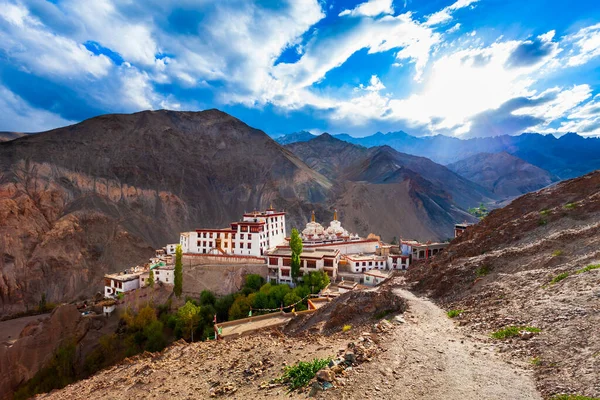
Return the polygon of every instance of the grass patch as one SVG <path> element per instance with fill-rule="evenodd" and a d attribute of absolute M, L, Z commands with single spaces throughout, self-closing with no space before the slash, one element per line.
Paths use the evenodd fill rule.
<path fill-rule="evenodd" d="M 561 250 L 556 250 L 552 253 L 552 257 L 557 257 L 562 255 L 563 253 L 563 251 Z"/>
<path fill-rule="evenodd" d="M 551 212 L 547 209 L 544 209 L 540 211 L 540 215 L 544 216 L 548 216 L 550 213 Z"/>
<path fill-rule="evenodd" d="M 390 314 L 394 312 L 394 310 L 388 309 L 381 311 L 374 315 L 374 318 L 379 320 L 383 319 Z"/>
<path fill-rule="evenodd" d="M 450 309 L 447 313 L 447 316 L 450 318 L 454 318 L 458 316 L 462 313 L 463 313 L 463 310 L 455 309 L 451 310 Z"/>
<path fill-rule="evenodd" d="M 328 365 L 331 359 L 319 359 L 315 358 L 313 361 L 307 362 L 300 361 L 295 365 L 285 367 L 283 376 L 278 379 L 282 382 L 287 383 L 290 391 L 292 391 L 305 385 L 315 376 L 318 371 Z"/>
<path fill-rule="evenodd" d="M 525 331 L 532 332 L 536 333 L 541 332 L 541 329 L 533 327 L 523 326 L 508 326 L 491 334 L 491 337 L 498 339 L 504 339 L 518 336 L 520 331 Z"/>
<path fill-rule="evenodd" d="M 350 325 L 344 325 L 342 329 L 342 332 L 349 332 L 347 331 L 351 330 L 352 326 Z"/>
<path fill-rule="evenodd" d="M 541 359 L 538 357 L 533 357 L 530 361 L 531 364 L 535 366 L 537 366 L 541 365 Z"/>
<path fill-rule="evenodd" d="M 551 280 L 551 284 L 555 284 L 563 280 L 569 276 L 569 273 L 567 272 L 565 272 L 558 275 Z"/>
<path fill-rule="evenodd" d="M 562 395 L 557 395 L 551 398 L 551 400 L 600 400 L 599 398 L 594 398 L 586 396 L 577 395 L 569 394 L 571 395 L 564 394 Z"/>
<path fill-rule="evenodd" d="M 538 225 L 541 226 L 547 225 L 548 221 L 546 219 L 542 218 L 541 217 L 538 221 Z"/>
<path fill-rule="evenodd" d="M 477 277 L 481 277 L 485 276 L 489 274 L 489 267 L 485 265 L 480 267 L 475 270 L 475 273 Z"/>
<path fill-rule="evenodd" d="M 564 205 L 564 208 L 568 210 L 571 210 L 576 208 L 578 206 L 574 203 L 568 203 Z"/>
<path fill-rule="evenodd" d="M 588 272 L 592 270 L 599 269 L 600 269 L 600 264 L 592 264 L 574 272 L 577 274 Z"/>

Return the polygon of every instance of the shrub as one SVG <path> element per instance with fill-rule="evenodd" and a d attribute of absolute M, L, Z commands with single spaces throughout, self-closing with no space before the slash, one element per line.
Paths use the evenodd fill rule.
<path fill-rule="evenodd" d="M 600 264 L 592 264 L 574 272 L 577 274 L 588 272 L 595 269 L 600 269 Z"/>
<path fill-rule="evenodd" d="M 454 309 L 452 310 L 450 310 L 447 312 L 447 316 L 450 318 L 454 318 L 460 315 L 463 311 L 464 310 Z"/>
<path fill-rule="evenodd" d="M 569 273 L 567 272 L 565 272 L 558 275 L 552 279 L 551 284 L 554 284 L 559 282 L 563 280 L 569 276 Z"/>
<path fill-rule="evenodd" d="M 547 224 L 549 222 L 546 219 L 542 218 L 541 217 L 538 221 L 538 225 L 541 226 L 543 226 Z"/>
<path fill-rule="evenodd" d="M 380 320 L 384 318 L 390 314 L 394 312 L 394 310 L 388 309 L 384 310 L 383 310 L 374 315 L 374 318 Z"/>
<path fill-rule="evenodd" d="M 562 255 L 563 253 L 563 251 L 561 250 L 556 250 L 552 253 L 552 257 L 557 257 Z"/>
<path fill-rule="evenodd" d="M 342 329 L 343 332 L 347 332 L 347 331 L 351 330 L 352 326 L 350 325 L 344 325 Z"/>
<path fill-rule="evenodd" d="M 489 267 L 485 265 L 480 267 L 475 270 L 475 273 L 477 277 L 481 277 L 485 276 L 489 274 Z"/>
<path fill-rule="evenodd" d="M 216 299 L 215 295 L 211 292 L 207 290 L 203 290 L 200 295 L 200 305 L 202 306 L 211 305 L 215 305 Z"/>
<path fill-rule="evenodd" d="M 540 215 L 544 216 L 548 216 L 550 213 L 550 211 L 546 209 L 544 209 L 540 211 Z"/>
<path fill-rule="evenodd" d="M 565 204 L 564 207 L 566 209 L 571 210 L 576 208 L 578 206 L 574 203 L 570 203 L 572 202 Z"/>
<path fill-rule="evenodd" d="M 287 383 L 290 391 L 294 390 L 305 385 L 315 376 L 318 371 L 328 365 L 331 359 L 319 359 L 315 358 L 312 362 L 299 362 L 295 365 L 285 367 L 283 376 L 280 379 L 281 382 Z"/>
<path fill-rule="evenodd" d="M 542 331 L 538 328 L 525 326 L 508 326 L 491 334 L 491 337 L 498 339 L 504 339 L 518 336 L 520 331 L 525 331 L 537 333 Z"/>
<path fill-rule="evenodd" d="M 533 357 L 530 362 L 532 365 L 537 366 L 541 365 L 541 359 L 538 357 Z"/>
<path fill-rule="evenodd" d="M 562 395 L 557 395 L 551 398 L 551 400 L 600 400 L 600 398 L 594 398 L 585 396 L 569 394 L 570 395 L 564 394 Z"/>

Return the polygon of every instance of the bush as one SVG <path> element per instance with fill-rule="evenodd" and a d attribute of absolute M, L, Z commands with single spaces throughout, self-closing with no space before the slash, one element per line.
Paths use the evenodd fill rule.
<path fill-rule="evenodd" d="M 552 257 L 557 257 L 562 255 L 563 253 L 563 251 L 561 250 L 556 250 L 552 253 Z"/>
<path fill-rule="evenodd" d="M 559 282 L 563 280 L 569 276 L 569 273 L 567 272 L 565 272 L 558 275 L 552 279 L 551 284 L 554 284 Z"/>
<path fill-rule="evenodd" d="M 478 268 L 475 271 L 475 273 L 477 277 L 481 277 L 485 276 L 489 274 L 489 267 L 485 265 Z"/>
<path fill-rule="evenodd" d="M 212 305 L 214 306 L 216 302 L 216 298 L 214 294 L 211 292 L 207 290 L 203 290 L 200 295 L 200 304 L 201 306 Z"/>
<path fill-rule="evenodd" d="M 447 316 L 450 318 L 454 318 L 460 315 L 463 311 L 464 310 L 455 309 L 454 310 L 450 310 L 447 312 Z"/>
<path fill-rule="evenodd" d="M 525 326 L 508 326 L 491 334 L 492 337 L 496 339 L 504 339 L 518 336 L 520 331 L 525 331 L 537 333 L 542 331 L 538 328 Z"/>
<path fill-rule="evenodd" d="M 261 276 L 257 274 L 248 274 L 245 278 L 245 283 L 244 287 L 249 289 L 253 292 L 259 291 L 262 286 L 263 286 L 264 282 L 264 278 Z"/>
<path fill-rule="evenodd" d="M 538 221 L 538 225 L 541 226 L 543 226 L 547 224 L 549 222 L 546 219 L 542 218 L 541 217 Z"/>
<path fill-rule="evenodd" d="M 352 326 L 350 325 L 344 325 L 342 329 L 342 332 L 346 332 L 350 330 L 351 330 Z"/>
<path fill-rule="evenodd" d="M 592 264 L 574 272 L 577 274 L 588 272 L 592 270 L 599 269 L 600 269 L 600 264 Z"/>
<path fill-rule="evenodd" d="M 535 357 L 531 359 L 530 363 L 535 366 L 537 366 L 541 365 L 541 359 L 539 357 Z"/>
<path fill-rule="evenodd" d="M 570 203 L 572 202 L 565 204 L 564 207 L 565 209 L 570 210 L 574 209 L 578 206 L 574 203 Z"/>
<path fill-rule="evenodd" d="M 544 216 L 548 216 L 550 213 L 550 211 L 546 209 L 544 209 L 540 211 L 540 215 Z"/>
<path fill-rule="evenodd" d="M 282 382 L 287 383 L 290 391 L 294 390 L 307 384 L 315 376 L 318 371 L 328 365 L 331 359 L 319 359 L 315 358 L 312 362 L 299 362 L 295 365 L 285 367 L 283 376 L 279 380 Z"/>
<path fill-rule="evenodd" d="M 557 395 L 551 398 L 551 400 L 600 400 L 600 398 L 594 398 L 585 396 L 569 394 L 570 395 L 565 394 L 563 395 Z"/>

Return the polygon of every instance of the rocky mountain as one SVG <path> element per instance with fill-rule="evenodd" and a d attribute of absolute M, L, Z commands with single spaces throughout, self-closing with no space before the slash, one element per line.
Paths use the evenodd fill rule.
<path fill-rule="evenodd" d="M 202 227 L 222 227 L 237 219 L 243 212 L 272 205 L 288 211 L 289 224 L 298 226 L 306 222 L 315 203 L 324 203 L 333 184 L 263 133 L 220 111 L 210 110 L 201 112 L 148 111 L 129 115 L 105 115 L 71 126 L 0 143 L 0 315 L 35 307 L 44 292 L 50 302 L 72 300 L 79 296 L 90 296 L 100 289 L 103 274 L 143 262 L 152 254 L 155 247 L 177 241 L 181 231 Z"/>
<path fill-rule="evenodd" d="M 0 142 L 3 142 L 12 140 L 26 135 L 25 133 L 15 132 L 0 132 Z"/>
<path fill-rule="evenodd" d="M 543 188 L 558 180 L 558 179 L 548 172 L 506 152 L 499 153 L 480 153 L 446 166 L 451 170 L 464 177 L 488 189 L 497 195 L 505 198 L 514 197 Z"/>
<path fill-rule="evenodd" d="M 303 142 L 308 141 L 315 138 L 316 136 L 307 131 L 300 131 L 280 136 L 274 139 L 280 144 L 284 145 L 297 142 Z"/>
<path fill-rule="evenodd" d="M 505 207 L 493 211 L 478 224 L 468 228 L 464 234 L 453 241 L 447 249 L 431 260 L 413 264 L 408 274 L 416 289 L 431 296 L 447 309 L 462 310 L 457 321 L 469 331 L 486 335 L 490 344 L 513 361 L 532 364 L 539 388 L 546 398 L 561 393 L 575 393 L 595 398 L 599 396 L 600 346 L 600 315 L 598 309 L 600 291 L 600 170 L 582 177 L 558 183 L 542 190 L 521 196 Z M 501 340 L 489 338 L 491 333 L 500 331 L 510 326 L 535 328 L 539 333 L 519 334 L 516 339 Z"/>
<path fill-rule="evenodd" d="M 385 133 L 378 132 L 370 136 L 357 138 L 346 134 L 334 135 L 338 139 L 366 147 L 373 147 L 387 145 L 400 152 L 426 157 L 440 164 L 450 164 L 480 153 L 495 153 L 506 152 L 549 172 L 561 179 L 566 179 L 580 176 L 596 169 L 600 168 L 600 138 L 585 138 L 574 133 L 570 133 L 557 138 L 552 135 L 543 135 L 535 133 L 526 133 L 515 136 L 504 135 L 492 137 L 467 139 L 463 140 L 458 138 L 441 135 L 422 137 L 414 137 L 402 131 Z"/>
<path fill-rule="evenodd" d="M 326 134 L 308 141 L 285 146 L 314 169 L 336 181 L 337 200 L 335 204 L 344 217 L 347 227 L 359 231 L 370 230 L 385 235 L 411 237 L 422 239 L 433 238 L 444 239 L 451 236 L 454 222 L 472 219 L 463 209 L 480 203 L 494 201 L 494 195 L 485 189 L 457 175 L 448 169 L 425 158 L 400 153 L 387 146 L 370 148 L 353 145 Z M 389 217 L 398 215 L 398 219 Z"/>

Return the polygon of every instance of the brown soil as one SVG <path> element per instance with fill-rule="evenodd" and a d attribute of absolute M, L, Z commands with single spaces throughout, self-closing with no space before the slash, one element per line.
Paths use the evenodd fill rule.
<path fill-rule="evenodd" d="M 301 361 L 309 361 L 315 358 L 334 358 L 350 349 L 356 349 L 357 360 L 351 368 L 347 368 L 334 379 L 334 388 L 316 393 L 317 398 L 336 399 L 340 398 L 449 399 L 479 400 L 484 399 L 540 399 L 528 373 L 516 366 L 512 366 L 502 361 L 476 337 L 461 333 L 439 308 L 429 301 L 418 298 L 405 291 L 387 289 L 375 295 L 370 292 L 356 293 L 337 303 L 341 307 L 351 296 L 354 304 L 373 304 L 371 300 L 381 297 L 402 296 L 394 303 L 403 305 L 407 302 L 409 309 L 404 314 L 406 322 L 397 319 L 392 323 L 370 319 L 349 319 L 363 324 L 345 333 L 339 331 L 322 334 L 304 334 L 291 337 L 278 331 L 260 332 L 254 335 L 231 340 L 189 344 L 178 342 L 159 354 L 146 354 L 126 361 L 88 379 L 41 397 L 47 399 L 129 399 L 138 398 L 183 399 L 216 397 L 242 399 L 259 397 L 276 398 L 306 398 L 310 388 L 288 394 L 285 386 L 273 380 L 281 376 L 283 367 Z M 322 319 L 331 313 L 324 308 L 318 312 Z M 369 350 L 360 357 L 365 348 Z M 360 300 L 363 295 L 369 300 Z"/>
<path fill-rule="evenodd" d="M 407 276 L 422 293 L 429 294 L 444 308 L 466 310 L 458 319 L 466 331 L 475 332 L 488 336 L 487 342 L 494 345 L 509 360 L 531 363 L 539 390 L 547 397 L 562 393 L 574 393 L 595 397 L 600 397 L 600 275 L 599 269 L 581 273 L 575 273 L 587 265 L 600 263 L 600 171 L 583 177 L 563 182 L 549 188 L 520 197 L 504 208 L 493 212 L 479 224 L 468 229 L 465 234 L 454 241 L 445 251 L 428 262 L 413 265 Z M 542 331 L 528 340 L 509 339 L 501 340 L 489 338 L 489 334 L 509 325 L 538 327 Z M 552 283 L 553 279 L 564 272 L 569 274 L 564 280 Z"/>

